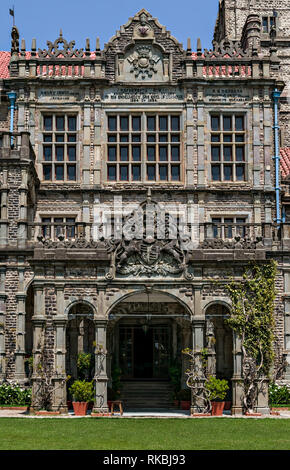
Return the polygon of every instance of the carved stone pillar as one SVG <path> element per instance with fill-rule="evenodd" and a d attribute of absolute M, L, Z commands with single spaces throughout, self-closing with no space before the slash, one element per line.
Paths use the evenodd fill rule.
<path fill-rule="evenodd" d="M 26 296 L 23 292 L 16 295 L 17 303 L 17 322 L 16 339 L 15 362 L 15 379 L 19 382 L 26 382 L 27 380 L 26 376 L 24 363 L 25 355 L 25 306 Z"/>
<path fill-rule="evenodd" d="M 216 340 L 215 336 L 214 325 L 212 321 L 208 319 L 206 322 L 206 347 L 208 351 L 208 370 L 209 374 L 215 376 L 216 374 L 216 355 L 215 344 Z"/>
<path fill-rule="evenodd" d="M 39 372 L 39 368 L 41 364 L 42 354 L 43 349 L 44 345 L 44 328 L 46 319 L 45 318 L 45 307 L 43 287 L 41 286 L 34 286 L 34 314 L 32 318 L 33 330 L 33 363 L 32 386 L 32 408 L 38 408 L 38 402 L 39 404 L 38 396 L 41 384 L 41 377 Z"/>
<path fill-rule="evenodd" d="M 107 399 L 107 384 L 108 380 L 107 373 L 107 363 L 106 359 L 107 351 L 106 339 L 107 331 L 107 320 L 97 319 L 99 320 L 95 320 L 95 339 L 96 343 L 95 354 L 95 375 L 94 379 L 95 383 L 95 395 L 94 412 L 108 412 Z"/>
<path fill-rule="evenodd" d="M 55 338 L 55 347 L 54 352 L 55 356 L 54 373 L 52 379 L 54 387 L 53 398 L 52 403 L 52 409 L 63 412 L 67 412 L 67 404 L 66 381 L 66 332 L 67 318 L 60 315 L 54 318 Z"/>
<path fill-rule="evenodd" d="M 242 414 L 243 408 L 242 403 L 243 395 L 242 372 L 242 358 L 241 339 L 234 333 L 233 344 L 233 369 L 234 369 L 232 381 L 232 414 L 234 415 L 238 414 Z"/>
<path fill-rule="evenodd" d="M 0 380 L 4 379 L 5 375 L 5 368 L 6 370 L 5 363 L 5 326 L 6 300 L 6 294 L 2 293 L 0 293 Z"/>
<path fill-rule="evenodd" d="M 205 331 L 205 318 L 202 316 L 198 316 L 200 317 L 195 316 L 192 322 L 192 338 L 193 350 L 196 356 L 196 360 L 199 361 L 199 368 L 202 369 L 202 355 L 201 351 L 204 349 Z M 199 406 L 203 403 L 192 403 L 191 408 L 191 413 L 199 412 Z M 201 377 L 201 383 L 205 380 Z"/>

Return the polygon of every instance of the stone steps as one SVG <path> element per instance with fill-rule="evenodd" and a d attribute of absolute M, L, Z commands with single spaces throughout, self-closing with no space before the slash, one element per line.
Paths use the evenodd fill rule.
<path fill-rule="evenodd" d="M 121 398 L 124 403 L 124 407 L 127 409 L 144 408 L 172 408 L 172 386 L 170 382 L 162 381 L 129 381 L 127 382 L 122 382 Z"/>

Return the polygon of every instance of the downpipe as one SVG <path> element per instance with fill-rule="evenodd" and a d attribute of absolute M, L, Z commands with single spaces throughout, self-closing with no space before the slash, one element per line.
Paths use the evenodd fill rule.
<path fill-rule="evenodd" d="M 280 204 L 280 190 L 281 192 L 280 183 L 280 156 L 279 133 L 280 128 L 278 118 L 278 110 L 279 100 L 281 93 L 277 88 L 273 91 L 274 109 L 274 127 L 273 125 L 274 133 L 274 140 L 275 154 L 273 158 L 275 162 L 275 183 L 276 205 L 276 219 L 274 219 L 278 226 L 279 227 L 282 221 L 281 215 Z"/>
<path fill-rule="evenodd" d="M 12 135 L 14 127 L 14 114 L 16 98 L 16 92 L 12 91 L 7 93 L 8 99 L 9 97 L 10 104 L 9 108 L 10 112 L 10 128 L 11 138 L 10 143 L 12 149 L 14 145 L 14 136 Z"/>

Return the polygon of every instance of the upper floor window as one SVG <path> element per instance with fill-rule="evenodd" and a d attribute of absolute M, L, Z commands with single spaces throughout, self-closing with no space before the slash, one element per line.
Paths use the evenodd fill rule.
<path fill-rule="evenodd" d="M 171 182 L 179 182 L 181 179 L 181 141 L 180 116 L 171 114 L 150 114 L 108 115 L 107 154 L 107 175 L 108 181 L 129 182 L 148 181 Z"/>
<path fill-rule="evenodd" d="M 63 235 L 65 239 L 75 238 L 76 234 L 76 224 L 75 226 L 76 221 L 75 217 L 43 217 L 41 220 L 41 228 L 43 237 L 47 238 L 56 239 L 58 236 Z"/>
<path fill-rule="evenodd" d="M 245 152 L 245 116 L 241 115 L 234 115 L 223 114 L 219 115 L 211 115 L 211 177 L 214 182 L 218 181 L 229 182 L 245 181 L 246 177 L 246 171 L 245 167 L 246 163 Z"/>
<path fill-rule="evenodd" d="M 264 16 L 266 17 L 262 17 L 262 32 L 265 33 L 269 34 L 271 30 L 272 26 L 276 27 L 276 17 L 274 16 Z"/>
<path fill-rule="evenodd" d="M 77 144 L 77 115 L 53 114 L 45 114 L 43 117 L 43 155 L 42 159 L 43 171 L 43 181 L 76 181 Z"/>
<path fill-rule="evenodd" d="M 246 217 L 237 217 L 212 217 L 212 224 L 209 228 L 212 232 L 212 237 L 216 238 L 229 239 L 239 236 L 244 238 L 247 233 L 247 229 L 246 225 L 247 219 Z"/>

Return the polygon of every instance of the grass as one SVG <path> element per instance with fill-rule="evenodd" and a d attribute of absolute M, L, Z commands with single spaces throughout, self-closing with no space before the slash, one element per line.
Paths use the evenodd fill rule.
<path fill-rule="evenodd" d="M 0 450 L 290 450 L 290 419 L 235 419 L 221 418 L 199 419 L 127 419 L 85 418 L 71 419 L 53 418 L 39 419 L 17 418 L 0 418 Z"/>

